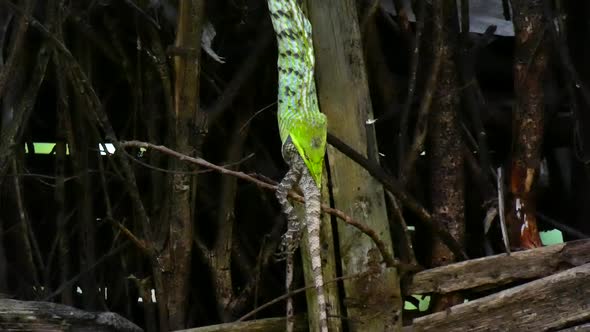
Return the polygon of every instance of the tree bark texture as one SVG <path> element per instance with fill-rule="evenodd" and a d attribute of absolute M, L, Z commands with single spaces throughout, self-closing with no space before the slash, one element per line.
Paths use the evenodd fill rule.
<path fill-rule="evenodd" d="M 179 171 L 172 175 L 170 191 L 170 208 L 169 219 L 162 222 L 168 223 L 168 238 L 164 247 L 158 254 L 154 263 L 154 272 L 156 279 L 160 279 L 158 293 L 158 302 L 160 307 L 160 325 L 162 330 L 185 328 L 187 303 L 190 292 L 189 282 L 193 242 L 193 220 L 194 212 L 191 195 L 196 185 L 195 176 L 184 173 L 190 170 L 182 161 L 171 161 L 172 169 Z M 204 17 L 204 0 L 187 0 L 180 2 L 175 47 L 183 51 L 175 55 L 174 62 L 175 79 L 174 90 L 174 122 L 173 137 L 175 149 L 187 155 L 194 155 L 197 151 L 195 139 L 196 133 L 204 127 L 204 123 L 196 121 L 204 116 L 199 109 L 199 87 L 201 36 Z"/>
<path fill-rule="evenodd" d="M 513 0 L 512 3 L 515 32 L 515 57 L 513 66 L 514 76 L 514 90 L 516 97 L 516 105 L 513 116 L 513 137 L 509 188 L 511 193 L 510 206 L 507 218 L 512 248 L 531 248 L 541 246 L 535 214 L 536 213 L 534 184 L 538 174 L 541 158 L 542 141 L 544 130 L 544 80 L 548 58 L 545 36 L 546 25 L 550 23 L 545 20 L 543 14 L 544 1 L 539 0 Z"/>
<path fill-rule="evenodd" d="M 355 2 L 348 0 L 342 1 L 308 1 L 316 58 L 316 69 L 320 108 L 328 117 L 329 132 L 344 141 L 357 151 L 375 161 L 377 152 L 374 128 L 366 124 L 366 120 L 373 118 Z M 340 152 L 328 146 L 328 164 L 334 205 L 375 230 L 391 249 L 391 241 L 383 187 L 364 170 Z M 396 269 L 388 269 L 366 278 L 344 280 L 345 303 L 350 331 L 368 331 L 397 330 L 401 327 L 401 313 L 402 305 Z M 343 276 L 359 274 L 371 269 L 381 269 L 381 260 L 371 240 L 359 235 L 358 231 L 338 223 L 338 232 Z"/>
<path fill-rule="evenodd" d="M 457 68 L 455 62 L 458 28 L 456 20 L 456 2 L 452 0 L 433 2 L 433 15 L 439 15 L 443 17 L 433 22 L 443 22 L 441 51 L 436 53 L 442 57 L 438 83 L 429 122 L 429 147 L 428 154 L 430 158 L 430 191 L 434 221 L 448 231 L 459 244 L 463 245 L 465 233 L 464 208 L 464 170 L 463 147 L 459 116 L 460 104 L 458 89 Z M 432 266 L 440 266 L 448 264 L 456 259 L 451 251 L 436 237 L 433 244 L 432 255 Z M 436 301 L 435 310 L 441 310 L 461 302 L 462 298 L 452 295 L 448 295 Z"/>

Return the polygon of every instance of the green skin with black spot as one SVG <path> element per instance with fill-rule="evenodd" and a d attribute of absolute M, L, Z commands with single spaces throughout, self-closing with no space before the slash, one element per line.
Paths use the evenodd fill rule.
<path fill-rule="evenodd" d="M 319 111 L 314 76 L 314 70 L 315 62 L 311 26 L 298 5 L 294 0 L 269 0 L 268 3 L 274 28 L 277 36 L 279 54 L 278 59 L 279 82 L 278 103 L 278 122 L 281 140 L 283 144 L 290 138 L 307 166 L 318 187 L 321 187 L 321 179 L 326 146 L 327 126 L 326 116 Z"/>

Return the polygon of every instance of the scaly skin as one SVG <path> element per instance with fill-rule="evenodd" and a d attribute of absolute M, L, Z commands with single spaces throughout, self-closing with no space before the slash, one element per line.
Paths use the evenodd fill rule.
<path fill-rule="evenodd" d="M 292 274 L 292 254 L 297 249 L 301 235 L 301 226 L 292 204 L 287 200 L 288 192 L 297 183 L 304 195 L 306 220 L 305 224 L 308 234 L 308 243 L 312 268 L 312 275 L 317 295 L 317 302 L 319 310 L 319 331 L 328 332 L 327 308 L 322 270 L 322 264 L 320 252 L 320 220 L 321 208 L 320 191 L 298 151 L 289 139 L 283 146 L 283 155 L 290 168 L 278 187 L 276 194 L 279 202 L 283 207 L 283 212 L 287 215 L 288 223 L 288 229 L 283 237 L 281 245 L 281 253 L 285 255 L 287 260 L 287 276 L 286 287 L 290 290 Z M 287 331 L 292 331 L 293 317 L 293 311 L 292 302 L 288 301 L 287 306 Z"/>
<path fill-rule="evenodd" d="M 279 52 L 278 61 L 279 82 L 278 105 L 278 121 L 281 140 L 283 157 L 289 166 L 289 171 L 279 185 L 277 192 L 277 197 L 288 219 L 288 229 L 283 238 L 281 249 L 287 258 L 287 287 L 290 287 L 289 271 L 292 271 L 292 255 L 299 244 L 302 226 L 287 198 L 288 191 L 298 183 L 305 197 L 305 211 L 313 278 L 316 291 L 319 310 L 319 331 L 328 332 L 326 303 L 320 253 L 320 191 L 327 132 L 327 118 L 319 111 L 314 78 L 314 69 L 315 63 L 311 29 L 311 25 L 295 0 L 267 0 L 277 39 Z M 293 314 L 292 301 L 287 304 L 287 330 L 293 330 L 292 320 Z"/>
<path fill-rule="evenodd" d="M 313 45 L 311 37 L 311 26 L 295 0 L 267 0 L 273 24 L 277 37 L 279 53 L 278 60 L 279 82 L 278 105 L 278 122 L 281 140 L 284 145 L 289 137 L 307 166 L 318 187 L 321 187 L 321 180 L 326 143 L 327 127 L 326 116 L 319 111 L 314 76 L 314 69 L 315 63 Z"/>

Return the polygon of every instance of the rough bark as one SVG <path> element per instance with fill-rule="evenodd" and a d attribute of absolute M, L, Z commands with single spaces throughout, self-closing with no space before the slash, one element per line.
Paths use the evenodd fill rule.
<path fill-rule="evenodd" d="M 463 245 L 465 232 L 464 211 L 464 188 L 462 136 L 460 130 L 458 85 L 455 61 L 455 51 L 457 44 L 456 35 L 458 31 L 456 19 L 456 1 L 446 0 L 440 3 L 434 2 L 433 7 L 433 15 L 441 15 L 443 18 L 434 21 L 444 23 L 440 56 L 441 62 L 438 85 L 429 121 L 429 147 L 428 154 L 430 158 L 430 191 L 434 221 L 445 228 L 459 244 Z M 453 254 L 439 239 L 435 237 L 432 252 L 432 266 L 440 266 L 448 264 L 456 260 Z M 461 297 L 450 295 L 442 298 L 435 303 L 435 310 L 441 310 L 461 302 Z"/>
<path fill-rule="evenodd" d="M 544 130 L 544 80 L 548 58 L 545 36 L 545 28 L 547 23 L 543 16 L 543 0 L 512 0 L 515 35 L 514 90 L 516 97 L 516 105 L 513 116 L 513 140 L 509 186 L 512 197 L 507 219 L 511 241 L 511 246 L 515 248 L 531 248 L 541 246 L 535 214 L 535 198 L 534 185 L 540 165 L 542 141 Z"/>
<path fill-rule="evenodd" d="M 314 47 L 316 51 L 317 77 L 320 109 L 328 116 L 329 132 L 340 138 L 356 150 L 374 160 L 377 150 L 373 128 L 365 125 L 367 120 L 373 118 L 364 62 L 355 3 L 349 0 L 343 1 L 309 1 L 310 17 L 313 28 Z M 328 146 L 328 162 L 331 179 L 333 199 L 336 208 L 340 209 L 374 229 L 391 249 L 391 240 L 382 186 L 363 169 L 354 163 L 344 155 Z M 384 330 L 398 330 L 401 326 L 401 303 L 398 279 L 396 269 L 390 269 L 376 275 L 370 279 L 346 280 L 344 284 L 345 298 L 349 327 L 351 331 Z M 359 237 L 357 231 L 339 224 L 338 229 L 342 268 L 343 275 L 352 275 L 365 272 L 369 269 L 381 269 L 380 262 L 373 243 L 367 238 Z"/>
<path fill-rule="evenodd" d="M 167 222 L 168 239 L 154 262 L 154 273 L 157 280 L 158 293 L 158 302 L 160 307 L 160 324 L 161 330 L 185 328 L 188 297 L 190 293 L 189 282 L 193 241 L 193 221 L 192 194 L 197 184 L 194 176 L 183 173 L 189 170 L 186 164 L 178 161 L 171 161 L 172 168 L 179 172 L 172 175 L 170 191 L 170 210 Z M 203 128 L 204 124 L 196 121 L 203 115 L 199 108 L 199 85 L 201 36 L 204 17 L 204 0 L 187 0 L 179 3 L 179 13 L 175 46 L 179 50 L 174 59 L 175 78 L 173 143 L 176 150 L 188 155 L 195 155 L 198 149 L 195 139 L 195 132 Z"/>

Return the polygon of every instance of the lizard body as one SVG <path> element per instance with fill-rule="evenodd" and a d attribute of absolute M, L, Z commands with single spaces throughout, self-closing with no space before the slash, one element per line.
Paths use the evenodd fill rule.
<path fill-rule="evenodd" d="M 267 0 L 274 29 L 277 35 L 279 84 L 277 116 L 282 147 L 283 158 L 289 166 L 289 170 L 278 187 L 277 197 L 288 220 L 288 229 L 282 239 L 281 248 L 287 255 L 287 283 L 289 288 L 292 269 L 292 255 L 300 241 L 302 225 L 287 197 L 290 189 L 298 184 L 304 195 L 305 203 L 305 226 L 307 230 L 314 285 L 317 293 L 317 301 L 319 309 L 319 331 L 328 332 L 326 303 L 320 253 L 320 210 L 321 206 L 320 191 L 327 132 L 327 118 L 319 111 L 314 76 L 315 61 L 312 38 L 311 24 L 303 13 L 296 0 Z M 290 301 L 287 306 L 288 327 L 293 308 Z"/>

